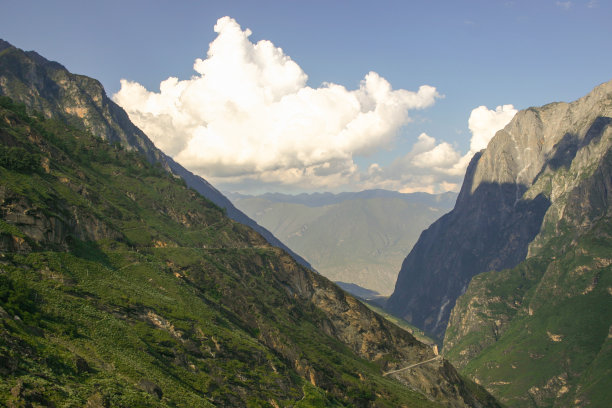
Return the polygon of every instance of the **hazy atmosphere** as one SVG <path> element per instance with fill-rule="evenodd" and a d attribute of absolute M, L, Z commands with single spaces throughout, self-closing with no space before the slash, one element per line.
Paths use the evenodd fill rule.
<path fill-rule="evenodd" d="M 92 3 L 65 1 L 49 3 L 23 1 L 5 2 L 0 20 L 3 38 L 21 48 L 30 49 L 62 62 L 71 71 L 100 79 L 109 94 L 163 151 L 222 190 L 249 193 L 265 192 L 354 191 L 379 187 L 404 192 L 422 191 L 431 192 L 458 191 L 469 159 L 519 110 L 538 103 L 572 100 L 608 78 L 612 62 L 610 53 L 601 53 L 611 35 L 609 3 L 594 1 L 544 1 L 394 2 L 311 2 L 183 2 L 179 4 L 141 1 Z M 586 63 L 597 53 L 597 64 Z"/>

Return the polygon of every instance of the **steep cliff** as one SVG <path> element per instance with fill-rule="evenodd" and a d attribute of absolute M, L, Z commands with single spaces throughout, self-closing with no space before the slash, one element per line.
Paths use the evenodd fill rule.
<path fill-rule="evenodd" d="M 556 133 L 555 148 L 544 161 L 533 155 L 532 162 L 542 166 L 523 197 L 547 196 L 551 203 L 544 217 L 541 230 L 529 245 L 527 259 L 514 268 L 496 272 L 483 273 L 474 278 L 452 312 L 444 342 L 445 355 L 465 372 L 510 406 L 525 407 L 608 406 L 612 394 L 609 388 L 612 376 L 612 229 L 610 204 L 612 199 L 612 82 L 598 87 L 585 97 L 571 104 L 554 104 L 524 113 L 539 120 L 538 137 L 543 146 Z M 528 169 L 523 172 L 532 174 L 536 172 Z"/>
<path fill-rule="evenodd" d="M 462 188 L 454 209 L 426 230 L 403 263 L 394 292 L 386 305 L 389 311 L 442 338 L 452 309 L 458 296 L 464 292 L 472 277 L 482 272 L 512 268 L 527 257 L 530 244 L 540 231 L 545 214 L 559 213 L 559 203 L 555 203 L 560 193 L 550 183 L 551 177 L 578 160 L 583 167 L 595 166 L 605 147 L 597 147 L 599 156 L 577 155 L 578 150 L 591 151 L 606 130 L 610 115 L 609 97 L 611 84 L 607 83 L 596 88 L 587 96 L 573 103 L 553 103 L 540 108 L 532 108 L 519 112 L 511 122 L 492 139 L 486 150 L 474 157 L 468 168 Z M 569 183 L 562 188 L 572 188 Z"/>
<path fill-rule="evenodd" d="M 296 263 L 288 254 L 272 246 L 251 229 L 227 218 L 222 210 L 158 166 L 151 165 L 141 154 L 123 149 L 57 120 L 27 115 L 25 107 L 0 96 L 0 375 L 0 402 L 8 406 L 181 406 L 294 407 L 329 406 L 384 407 L 415 406 L 494 407 L 499 405 L 480 387 L 463 380 L 446 360 L 438 359 L 386 376 L 382 374 L 435 358 L 432 349 L 377 315 L 322 276 Z"/>
<path fill-rule="evenodd" d="M 0 39 L 0 93 L 26 105 L 32 111 L 42 112 L 47 118 L 60 118 L 75 126 L 112 143 L 118 143 L 130 150 L 134 150 L 144 154 L 151 163 L 159 163 L 163 168 L 184 179 L 187 184 L 220 207 L 225 209 L 229 217 L 256 230 L 270 243 L 287 251 L 304 266 L 311 267 L 304 259 L 290 250 L 271 233 L 240 211 L 221 193 L 204 179 L 190 172 L 154 146 L 148 137 L 130 121 L 126 112 L 108 97 L 99 81 L 86 76 L 73 74 L 60 64 L 46 59 L 34 51 L 25 52 Z"/>

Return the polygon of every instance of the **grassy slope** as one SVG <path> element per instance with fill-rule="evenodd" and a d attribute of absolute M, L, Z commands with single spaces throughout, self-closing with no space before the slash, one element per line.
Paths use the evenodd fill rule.
<path fill-rule="evenodd" d="M 271 272 L 284 266 L 278 252 L 250 230 L 226 218 L 222 211 L 168 174 L 148 164 L 141 156 L 125 151 L 58 122 L 28 117 L 23 108 L 2 99 L 0 130 L 3 143 L 18 146 L 49 160 L 49 172 L 39 167 L 23 169 L 0 167 L 1 192 L 8 210 L 13 205 L 30 207 L 25 213 L 37 220 L 58 222 L 40 241 L 29 239 L 17 228 L 28 228 L 27 223 L 0 223 L 0 237 L 6 245 L 18 245 L 21 251 L 3 253 L 0 262 L 0 401 L 6 404 L 81 406 L 238 406 L 366 406 L 374 399 L 377 406 L 438 406 L 381 374 L 378 365 L 356 357 L 345 345 L 323 333 L 317 324 L 323 318 L 320 311 L 305 301 L 288 295 Z M 59 239 L 49 233 L 65 231 Z M 97 235 L 96 242 L 84 238 Z"/>
<path fill-rule="evenodd" d="M 491 297 L 498 297 L 500 301 L 488 310 L 490 320 L 512 317 L 496 341 L 492 339 L 479 354 L 464 367 L 462 372 L 488 386 L 492 392 L 511 406 L 570 406 L 577 400 L 589 400 L 595 406 L 604 406 L 612 397 L 612 393 L 607 385 L 612 378 L 611 347 L 609 329 L 612 318 L 609 289 L 612 285 L 612 267 L 596 267 L 592 259 L 610 257 L 609 244 L 602 245 L 591 237 L 582 241 L 575 249 L 559 257 L 546 268 L 530 268 L 536 261 L 528 262 L 514 269 L 495 274 L 491 273 L 480 275 L 474 285 L 489 287 Z M 452 362 L 458 360 L 460 352 L 490 336 L 493 330 L 489 324 L 474 332 L 445 353 Z M 567 286 L 567 280 L 573 280 L 574 293 L 555 293 L 557 288 Z M 527 307 L 517 310 L 510 307 L 516 300 Z M 572 274 L 584 267 L 578 283 Z M 596 285 L 590 292 L 583 294 L 594 280 Z M 524 285 L 522 289 L 514 285 L 519 279 Z M 530 275 L 529 283 L 525 285 L 525 275 Z M 612 235 L 608 224 L 606 233 Z"/>

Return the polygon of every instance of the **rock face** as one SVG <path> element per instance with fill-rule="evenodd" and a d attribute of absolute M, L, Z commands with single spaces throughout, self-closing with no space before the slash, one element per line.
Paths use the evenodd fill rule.
<path fill-rule="evenodd" d="M 130 121 L 126 112 L 108 97 L 99 81 L 85 76 L 72 74 L 60 64 L 46 59 L 33 51 L 25 52 L 0 39 L 0 93 L 26 105 L 30 110 L 41 112 L 48 118 L 60 118 L 76 126 L 112 143 L 118 143 L 127 148 L 144 154 L 151 163 L 158 163 L 165 169 L 182 178 L 191 187 L 220 207 L 226 209 L 229 217 L 258 231 L 268 242 L 287 251 L 304 266 L 311 267 L 303 258 L 293 252 L 269 232 L 239 210 L 221 193 L 204 179 L 190 172 L 154 146 L 148 137 Z"/>
<path fill-rule="evenodd" d="M 553 103 L 540 108 L 532 108 L 519 112 L 511 122 L 493 138 L 486 149 L 472 159 L 454 209 L 426 230 L 403 263 L 394 292 L 386 305 L 389 311 L 442 338 L 452 309 L 458 296 L 464 293 L 472 277 L 482 272 L 512 268 L 527 257 L 530 244 L 539 232 L 546 214 L 563 214 L 556 201 L 561 192 L 574 187 L 579 180 L 567 180 L 563 185 L 551 186 L 551 176 L 572 165 L 586 167 L 595 164 L 605 151 L 605 147 L 595 147 L 608 127 L 610 119 L 609 96 L 611 84 L 607 83 L 596 88 L 587 96 L 573 103 Z M 590 152 L 594 149 L 598 150 L 587 155 L 578 151 Z"/>
<path fill-rule="evenodd" d="M 570 104 L 553 104 L 525 112 L 529 126 L 519 129 L 545 148 L 553 146 L 545 157 L 527 152 L 538 171 L 527 167 L 521 174 L 526 181 L 533 180 L 522 197 L 530 198 L 545 195 L 551 203 L 545 215 L 539 232 L 529 245 L 526 259 L 515 267 L 497 272 L 487 272 L 474 277 L 464 295 L 460 297 L 451 315 L 444 342 L 445 355 L 471 377 L 483 385 L 509 406 L 530 407 L 607 406 L 612 395 L 608 386 L 612 380 L 612 249 L 612 83 L 606 83 L 596 88 L 584 98 Z M 502 137 L 518 136 L 513 129 L 506 128 Z M 496 166 L 492 163 L 487 170 L 492 172 Z"/>

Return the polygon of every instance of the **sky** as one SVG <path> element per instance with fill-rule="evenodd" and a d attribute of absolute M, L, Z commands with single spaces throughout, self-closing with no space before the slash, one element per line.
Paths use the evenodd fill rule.
<path fill-rule="evenodd" d="M 521 109 L 557 101 L 572 101 L 588 93 L 594 86 L 612 79 L 612 3 L 604 0 L 459 1 L 197 1 L 109 0 L 105 2 L 0 0 L 0 37 L 21 49 L 32 50 L 67 67 L 70 71 L 99 79 L 108 93 L 162 150 L 224 191 L 248 193 L 276 192 L 351 191 L 379 188 L 408 192 L 419 191 L 438 192 L 459 190 L 468 160 Z"/>

